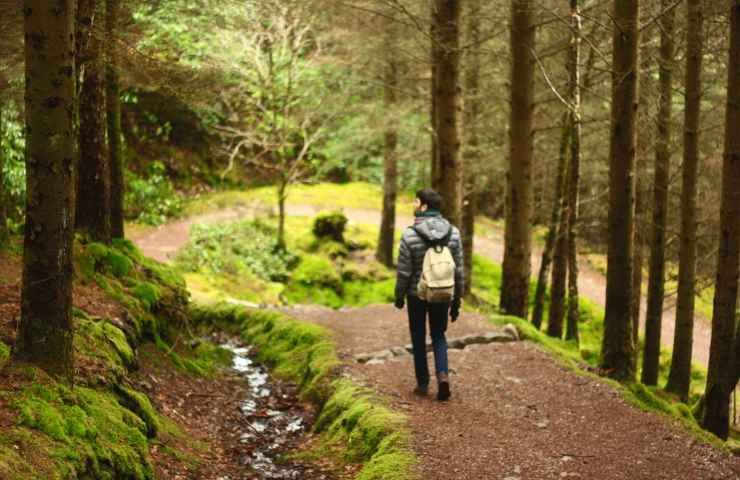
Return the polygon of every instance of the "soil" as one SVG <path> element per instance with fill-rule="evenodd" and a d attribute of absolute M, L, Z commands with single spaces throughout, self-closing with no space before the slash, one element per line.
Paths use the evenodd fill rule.
<path fill-rule="evenodd" d="M 331 328 L 352 374 L 388 397 L 394 408 L 407 414 L 413 434 L 413 447 L 420 460 L 419 473 L 424 480 L 473 479 L 499 479 L 508 480 L 571 478 L 610 480 L 625 479 L 658 479 L 687 480 L 740 478 L 740 459 L 697 441 L 666 417 L 641 411 L 627 404 L 612 387 L 596 378 L 584 377 L 561 366 L 550 355 L 528 342 L 469 346 L 465 350 L 449 350 L 453 396 L 449 403 L 437 402 L 431 398 L 418 398 L 412 392 L 415 383 L 411 356 L 396 357 L 384 363 L 361 364 L 351 361 L 352 355 L 392 347 L 408 341 L 406 314 L 387 305 L 363 309 L 336 311 L 314 307 L 294 309 L 290 312 L 298 318 Z M 465 313 L 459 321 L 449 326 L 447 336 L 457 336 L 485 329 L 485 318 Z"/>

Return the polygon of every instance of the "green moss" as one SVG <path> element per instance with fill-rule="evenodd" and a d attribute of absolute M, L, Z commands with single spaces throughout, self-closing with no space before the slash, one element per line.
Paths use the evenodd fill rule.
<path fill-rule="evenodd" d="M 0 340 L 0 367 L 1 367 L 6 363 L 10 356 L 11 351 L 9 346 L 8 346 Z"/>
<path fill-rule="evenodd" d="M 118 391 L 124 405 L 139 416 L 145 422 L 147 429 L 147 435 L 150 439 L 156 437 L 161 427 L 160 418 L 147 396 L 140 392 L 121 386 Z"/>
<path fill-rule="evenodd" d="M 307 255 L 301 258 L 300 262 L 291 277 L 292 281 L 310 287 L 325 287 L 330 288 L 339 293 L 342 291 L 342 279 L 337 269 L 329 259 L 316 255 Z"/>
<path fill-rule="evenodd" d="M 116 478 L 145 479 L 153 478 L 153 470 L 148 455 L 148 444 L 145 435 L 147 428 L 145 422 L 120 404 L 112 393 L 77 386 L 74 391 L 58 384 L 36 382 L 14 396 L 12 403 L 19 412 L 19 425 L 6 431 L 0 443 L 23 444 L 26 437 L 30 434 L 41 439 L 45 447 L 41 454 L 47 456 L 51 463 L 49 478 L 91 478 L 112 479 Z"/>
<path fill-rule="evenodd" d="M 348 222 L 347 216 L 340 212 L 327 212 L 319 214 L 315 219 L 312 232 L 318 239 L 336 243 L 343 244 L 345 228 Z"/>
<path fill-rule="evenodd" d="M 125 375 L 136 363 L 135 354 L 123 331 L 105 320 L 87 317 L 76 321 L 76 330 L 74 340 L 74 344 L 77 355 L 85 359 L 82 363 L 87 364 L 93 361 L 99 362 L 103 368 L 99 369 L 102 375 L 107 378 L 108 383 L 113 383 Z"/>
<path fill-rule="evenodd" d="M 148 311 L 152 309 L 162 297 L 162 293 L 158 287 L 152 283 L 148 282 L 141 282 L 134 288 L 132 293 L 134 297 L 141 301 Z"/>

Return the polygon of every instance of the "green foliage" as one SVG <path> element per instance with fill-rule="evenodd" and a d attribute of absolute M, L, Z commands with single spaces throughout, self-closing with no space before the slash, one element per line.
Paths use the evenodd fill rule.
<path fill-rule="evenodd" d="M 147 310 L 151 310 L 161 298 L 162 294 L 157 286 L 149 282 L 139 282 L 134 288 L 132 292 L 135 298 L 140 300 Z"/>
<path fill-rule="evenodd" d="M 1 367 L 6 363 L 10 356 L 11 351 L 9 346 L 4 343 L 0 340 L 0 367 Z"/>
<path fill-rule="evenodd" d="M 249 269 L 253 274 L 266 281 L 284 282 L 288 279 L 290 268 L 295 265 L 297 258 L 289 252 L 277 250 L 275 246 L 275 229 L 260 221 L 243 221 L 243 222 L 208 225 L 197 225 L 192 228 L 189 243 L 178 255 L 177 262 L 181 267 L 190 272 L 205 271 L 217 274 L 225 273 L 237 275 Z"/>
<path fill-rule="evenodd" d="M 125 197 L 124 206 L 126 218 L 150 225 L 160 225 L 172 218 L 176 218 L 182 214 L 184 206 L 183 198 L 175 189 L 170 179 L 166 174 L 166 166 L 161 162 L 152 162 L 145 178 L 127 170 L 126 175 L 127 187 Z"/>
<path fill-rule="evenodd" d="M 0 112 L 0 156 L 2 160 L 0 164 L 0 181 L 7 197 L 4 201 L 8 210 L 9 220 L 11 229 L 19 233 L 23 223 L 26 192 L 25 143 L 25 137 L 21 110 L 14 103 L 10 102 Z"/>
<path fill-rule="evenodd" d="M 348 219 L 342 212 L 320 213 L 314 220 L 313 234 L 316 236 L 319 241 L 324 241 L 328 240 L 342 244 L 344 243 L 344 234 Z"/>

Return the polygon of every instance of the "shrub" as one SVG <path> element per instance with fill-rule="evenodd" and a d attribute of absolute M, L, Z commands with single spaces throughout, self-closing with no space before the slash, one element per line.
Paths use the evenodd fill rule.
<path fill-rule="evenodd" d="M 182 197 L 176 190 L 166 174 L 166 166 L 161 162 L 154 162 L 149 168 L 146 178 L 141 177 L 130 171 L 126 172 L 127 180 L 127 186 L 125 200 L 125 214 L 128 219 L 151 225 L 159 225 L 165 223 L 168 219 L 180 216 L 183 212 L 184 204 Z"/>
<path fill-rule="evenodd" d="M 348 219 L 342 212 L 335 212 L 333 213 L 326 213 L 318 215 L 314 221 L 313 234 L 319 239 L 329 239 L 337 242 L 344 243 L 344 234 Z"/>

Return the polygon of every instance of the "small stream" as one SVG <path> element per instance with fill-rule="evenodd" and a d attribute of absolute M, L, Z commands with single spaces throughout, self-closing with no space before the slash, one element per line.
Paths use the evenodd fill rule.
<path fill-rule="evenodd" d="M 291 449 L 310 426 L 311 416 L 281 382 L 273 381 L 267 369 L 254 361 L 250 356 L 253 352 L 252 348 L 226 343 L 221 346 L 234 354 L 232 367 L 246 381 L 250 395 L 240 404 L 240 409 L 245 417 L 247 427 L 241 434 L 240 441 L 245 447 L 244 465 L 248 466 L 262 479 L 304 479 L 327 480 L 331 477 L 319 472 L 307 471 L 304 466 L 278 461 L 278 457 Z M 222 478 L 218 480 L 237 480 L 228 478 Z"/>

